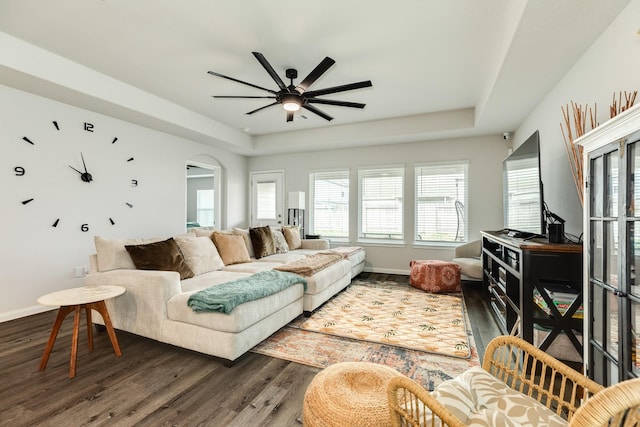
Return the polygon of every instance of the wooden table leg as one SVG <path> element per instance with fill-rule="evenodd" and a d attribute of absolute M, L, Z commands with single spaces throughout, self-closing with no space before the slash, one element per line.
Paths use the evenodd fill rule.
<path fill-rule="evenodd" d="M 93 342 L 92 313 L 92 309 L 90 305 L 86 305 L 85 307 L 86 315 L 87 332 L 88 338 L 88 347 L 89 351 L 93 351 Z"/>
<path fill-rule="evenodd" d="M 74 323 L 72 339 L 71 357 L 70 364 L 70 369 L 69 378 L 74 378 L 76 373 L 76 366 L 78 345 L 80 322 L 81 310 L 83 306 L 87 308 L 85 305 L 74 306 L 75 311 L 74 318 Z"/>
<path fill-rule="evenodd" d="M 116 356 L 121 356 L 121 352 L 114 329 L 113 328 L 104 300 L 89 304 L 88 305 L 88 309 L 94 308 L 102 317 L 104 321 L 106 329 L 110 339 L 115 352 Z"/>
<path fill-rule="evenodd" d="M 50 354 L 52 350 L 59 331 L 63 321 L 66 316 L 76 308 L 73 306 L 61 306 L 58 311 L 58 313 L 50 334 L 50 336 L 40 363 L 39 370 L 45 370 Z"/>

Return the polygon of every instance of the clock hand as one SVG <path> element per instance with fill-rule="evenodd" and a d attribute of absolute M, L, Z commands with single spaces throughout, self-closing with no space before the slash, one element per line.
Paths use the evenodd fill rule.
<path fill-rule="evenodd" d="M 85 173 L 88 173 L 84 158 L 82 153 L 81 152 L 81 157 L 84 168 Z"/>
<path fill-rule="evenodd" d="M 77 172 L 81 175 L 84 173 L 82 172 L 70 165 L 68 165 L 70 168 Z"/>
<path fill-rule="evenodd" d="M 88 183 L 89 183 L 94 180 L 93 179 L 92 175 L 87 171 L 86 164 L 83 156 L 81 152 L 81 156 L 85 172 L 82 172 L 79 170 L 70 165 L 68 165 L 70 168 L 79 173 L 82 181 Z"/>

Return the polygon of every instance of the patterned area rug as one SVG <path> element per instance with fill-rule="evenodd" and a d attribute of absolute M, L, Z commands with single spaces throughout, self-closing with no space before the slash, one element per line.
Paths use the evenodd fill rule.
<path fill-rule="evenodd" d="M 335 363 L 360 361 L 384 364 L 395 369 L 431 390 L 440 383 L 456 376 L 473 366 L 479 365 L 478 357 L 463 301 L 460 309 L 464 312 L 463 321 L 467 337 L 469 357 L 465 359 L 460 357 L 453 357 L 381 343 L 365 341 L 301 329 L 300 325 L 309 319 L 302 316 L 296 319 L 288 326 L 282 329 L 255 347 L 250 351 L 315 367 L 323 368 Z M 350 286 L 365 286 L 373 289 L 386 288 L 405 289 L 410 287 L 392 282 L 382 282 L 354 280 Z"/>
<path fill-rule="evenodd" d="M 467 358 L 471 355 L 463 307 L 464 303 L 462 294 L 432 294 L 406 285 L 386 284 L 375 285 L 355 283 L 329 301 L 299 327 L 303 329 L 333 335 L 451 356 Z"/>

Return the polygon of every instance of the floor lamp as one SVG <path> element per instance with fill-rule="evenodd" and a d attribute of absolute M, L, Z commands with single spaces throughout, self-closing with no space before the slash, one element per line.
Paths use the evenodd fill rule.
<path fill-rule="evenodd" d="M 295 192 L 289 192 L 288 209 L 288 225 L 298 225 L 300 229 L 300 234 L 301 238 L 304 238 L 304 222 L 305 200 L 305 193 L 300 191 Z"/>

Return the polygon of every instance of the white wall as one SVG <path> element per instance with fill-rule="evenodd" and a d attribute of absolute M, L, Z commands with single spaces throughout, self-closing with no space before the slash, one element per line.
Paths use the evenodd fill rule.
<path fill-rule="evenodd" d="M 409 261 L 413 259 L 451 259 L 453 255 L 453 246 L 425 247 L 415 247 L 412 243 L 414 223 L 413 217 L 414 173 L 413 168 L 416 163 L 469 160 L 469 240 L 479 239 L 479 230 L 494 230 L 503 228 L 502 193 L 502 162 L 507 155 L 508 147 L 501 135 L 492 135 L 484 137 L 453 139 L 416 143 L 302 153 L 253 157 L 249 158 L 249 170 L 253 172 L 285 168 L 285 194 L 291 191 L 304 191 L 309 195 L 309 173 L 318 170 L 350 167 L 350 193 L 351 207 L 350 212 L 351 244 L 357 244 L 357 167 L 380 165 L 405 165 L 405 221 L 404 226 L 406 245 L 399 247 L 367 245 L 367 271 L 407 274 L 409 270 Z M 310 202 L 307 195 L 307 207 Z"/>
<path fill-rule="evenodd" d="M 640 23 L 640 0 L 632 0 L 619 16 L 594 44 L 585 53 L 566 75 L 534 110 L 516 131 L 514 139 L 518 146 L 535 130 L 539 128 L 541 141 L 541 167 L 546 201 L 550 210 L 566 220 L 565 231 L 577 235 L 582 234 L 582 208 L 571 176 L 560 125 L 563 120 L 561 108 L 572 101 L 592 107 L 597 104 L 598 117 L 600 124 L 608 119 L 612 96 L 622 91 L 632 92 L 640 89 Z M 635 102 L 640 104 L 640 96 Z"/>
<path fill-rule="evenodd" d="M 198 156 L 215 158 L 224 168 L 223 180 L 229 193 L 224 214 L 228 226 L 245 225 L 246 219 L 247 158 L 241 156 L 37 96 L 0 85 L 0 143 L 2 147 L 0 188 L 2 212 L 0 228 L 3 239 L 0 245 L 0 281 L 3 296 L 0 300 L 0 321 L 23 316 L 44 309 L 35 302 L 44 293 L 84 284 L 81 278 L 74 278 L 75 267 L 88 265 L 88 255 L 94 252 L 93 237 L 97 235 L 114 238 L 149 237 L 168 237 L 185 231 L 185 167 L 188 159 Z M 80 152 L 85 156 L 87 167 L 94 175 L 94 182 L 86 185 L 68 165 L 81 168 Z M 16 176 L 14 169 L 17 165 L 26 168 L 25 176 Z M 84 121 L 95 125 L 93 134 L 83 130 Z M 132 188 L 129 181 L 134 178 L 139 180 L 139 187 Z M 58 121 L 62 130 L 55 131 L 52 120 Z M 82 233 L 80 225 L 86 223 L 91 229 Z M 36 145 L 30 145 L 21 139 L 28 136 Z M 57 228 L 51 225 L 56 217 L 61 219 Z M 125 207 L 124 201 L 132 202 L 134 208 Z M 33 202 L 23 205 L 22 200 L 33 198 Z M 107 218 L 113 218 L 117 224 L 110 225 Z M 118 137 L 117 144 L 110 144 L 114 137 Z M 125 162 L 130 157 L 136 158 L 133 162 Z"/>

